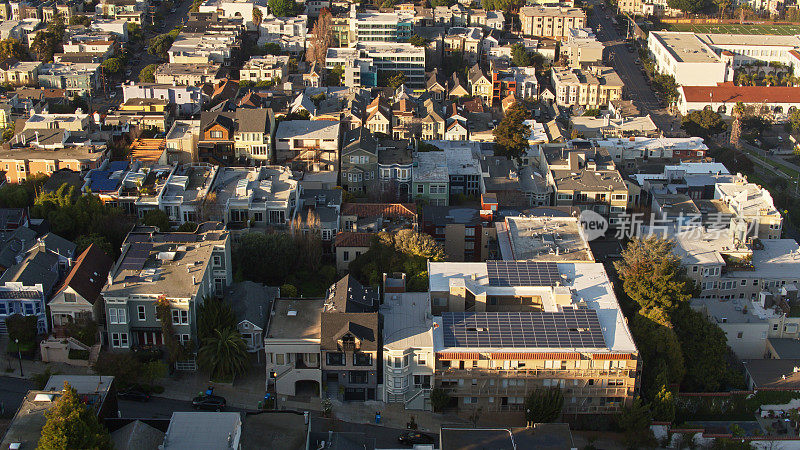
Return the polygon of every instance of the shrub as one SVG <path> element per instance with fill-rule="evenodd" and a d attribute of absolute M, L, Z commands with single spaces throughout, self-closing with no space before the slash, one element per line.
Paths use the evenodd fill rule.
<path fill-rule="evenodd" d="M 69 359 L 78 360 L 88 360 L 89 358 L 89 350 L 74 349 L 70 349 L 68 353 L 68 357 Z"/>

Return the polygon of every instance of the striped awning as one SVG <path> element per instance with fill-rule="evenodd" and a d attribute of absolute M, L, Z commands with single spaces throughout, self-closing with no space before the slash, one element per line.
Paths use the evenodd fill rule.
<path fill-rule="evenodd" d="M 634 359 L 632 354 L 624 353 L 626 354 L 612 353 L 601 353 L 597 354 L 592 354 L 591 357 L 592 360 L 630 360 Z"/>
<path fill-rule="evenodd" d="M 496 353 L 492 353 L 489 357 L 493 360 L 581 360 L 581 354 L 576 352 L 568 353 L 557 353 L 553 352 L 545 353 L 515 352 L 500 352 Z"/>
<path fill-rule="evenodd" d="M 465 352 L 461 353 L 451 352 L 438 352 L 437 356 L 439 360 L 480 360 L 480 355 L 476 352 Z"/>

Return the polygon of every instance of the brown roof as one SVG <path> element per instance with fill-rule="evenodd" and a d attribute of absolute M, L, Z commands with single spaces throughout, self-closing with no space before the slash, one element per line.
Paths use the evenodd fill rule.
<path fill-rule="evenodd" d="M 321 319 L 321 341 L 320 346 L 322 350 L 336 351 L 338 348 L 338 339 L 343 335 L 348 332 L 352 334 L 361 341 L 361 351 L 377 351 L 378 345 L 378 313 L 349 313 L 336 312 L 332 313 L 323 313 Z"/>
<path fill-rule="evenodd" d="M 90 246 L 79 256 L 63 283 L 55 292 L 61 292 L 65 287 L 69 286 L 90 303 L 94 304 L 106 282 L 108 274 L 113 264 L 113 260 L 100 249 L 100 247 L 94 244 L 90 244 Z"/>
<path fill-rule="evenodd" d="M 731 103 L 742 102 L 748 104 L 765 102 L 766 103 L 800 103 L 800 89 L 795 87 L 775 86 L 736 86 L 731 82 L 721 83 L 716 86 L 681 86 L 686 102 L 698 102 Z"/>
<path fill-rule="evenodd" d="M 341 208 L 341 215 L 345 216 L 352 215 L 360 217 L 374 217 L 378 216 L 391 217 L 405 217 L 415 221 L 417 217 L 415 204 L 389 203 L 344 203 Z"/>
<path fill-rule="evenodd" d="M 373 233 L 359 232 L 352 232 L 345 231 L 337 233 L 334 242 L 334 247 L 370 247 L 371 241 L 375 235 Z"/>

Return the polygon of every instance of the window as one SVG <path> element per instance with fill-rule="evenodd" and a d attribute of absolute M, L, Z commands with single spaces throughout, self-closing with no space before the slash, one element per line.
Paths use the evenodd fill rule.
<path fill-rule="evenodd" d="M 347 262 L 348 260 L 349 262 L 349 251 L 343 251 L 343 261 Z"/>
<path fill-rule="evenodd" d="M 424 192 L 424 185 L 418 185 L 417 188 L 417 193 L 419 194 L 423 194 Z"/>
<path fill-rule="evenodd" d="M 475 228 L 465 228 L 465 235 L 468 236 L 475 236 Z"/>
<path fill-rule="evenodd" d="M 178 325 L 185 325 L 189 323 L 189 314 L 188 310 L 172 309 L 172 316 L 173 324 Z"/>
<path fill-rule="evenodd" d="M 34 307 L 32 303 L 24 303 L 24 309 L 25 315 L 33 315 L 34 313 Z"/>
<path fill-rule="evenodd" d="M 281 365 L 285 364 L 284 358 L 284 354 L 282 353 L 276 353 L 275 355 L 275 359 L 276 365 Z"/>
<path fill-rule="evenodd" d="M 126 333 L 112 333 L 112 347 L 117 348 L 129 348 L 128 334 Z"/>
<path fill-rule="evenodd" d="M 426 365 L 426 355 L 422 354 L 417 356 L 417 364 L 420 365 Z"/>
<path fill-rule="evenodd" d="M 213 258 L 213 264 L 216 268 L 217 267 L 222 265 L 222 260 L 221 256 L 217 255 L 214 255 Z"/>
<path fill-rule="evenodd" d="M 158 310 L 158 306 L 154 306 L 154 316 L 156 320 L 160 322 L 161 319 L 159 317 Z"/>
<path fill-rule="evenodd" d="M 743 331 L 742 333 L 741 331 L 737 333 L 737 337 L 738 339 L 742 339 L 743 335 Z"/>
<path fill-rule="evenodd" d="M 144 305 L 139 305 L 138 307 L 137 305 L 137 310 L 138 320 L 142 321 L 146 320 L 146 316 L 145 307 Z"/>
<path fill-rule="evenodd" d="M 74 303 L 77 301 L 76 294 L 74 293 L 64 292 L 64 302 L 70 303 Z"/>
<path fill-rule="evenodd" d="M 328 365 L 333 366 L 342 366 L 346 365 L 346 358 L 344 353 L 340 352 L 327 352 L 326 355 L 326 361 Z"/>
<path fill-rule="evenodd" d="M 368 366 L 372 364 L 372 355 L 368 353 L 354 353 L 354 359 L 353 364 L 357 366 Z"/>
<path fill-rule="evenodd" d="M 7 307 L 5 302 L 0 302 L 0 314 L 2 314 L 4 315 L 8 313 Z"/>
<path fill-rule="evenodd" d="M 122 308 L 109 308 L 109 323 L 114 324 L 126 324 L 127 322 L 126 313 L 126 309 Z"/>
<path fill-rule="evenodd" d="M 210 138 L 215 139 L 222 139 L 223 137 L 223 133 L 222 131 L 214 130 L 209 133 Z"/>
<path fill-rule="evenodd" d="M 190 335 L 188 334 L 182 334 L 178 336 L 180 343 L 185 345 L 186 344 L 190 341 Z"/>

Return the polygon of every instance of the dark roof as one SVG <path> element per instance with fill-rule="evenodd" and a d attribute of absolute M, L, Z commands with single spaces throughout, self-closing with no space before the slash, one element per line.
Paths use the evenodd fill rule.
<path fill-rule="evenodd" d="M 800 367 L 800 359 L 751 359 L 743 361 L 747 374 L 753 385 L 753 389 L 766 388 L 780 390 L 796 390 L 800 389 L 800 371 L 796 370 Z"/>
<path fill-rule="evenodd" d="M 345 133 L 344 138 L 342 154 L 343 155 L 352 151 L 360 149 L 373 154 L 377 154 L 377 143 L 372 134 L 366 127 L 358 127 Z"/>
<path fill-rule="evenodd" d="M 39 239 L 40 242 L 44 244 L 46 250 L 57 254 L 61 256 L 70 258 L 74 257 L 77 246 L 72 242 L 53 233 L 49 232 Z"/>
<path fill-rule="evenodd" d="M 246 320 L 261 328 L 266 331 L 267 319 L 272 306 L 272 302 L 278 295 L 279 288 L 265 286 L 261 284 L 249 281 L 244 281 L 226 288 L 227 303 L 231 304 L 237 323 Z"/>
<path fill-rule="evenodd" d="M 115 449 L 120 450 L 135 450 L 156 449 L 163 443 L 165 433 L 139 420 L 136 420 L 111 433 L 111 439 Z"/>
<path fill-rule="evenodd" d="M 83 181 L 80 173 L 66 168 L 62 168 L 52 173 L 46 182 L 42 185 L 43 192 L 53 192 L 60 188 L 64 183 L 74 187 L 79 190 L 83 185 Z"/>
<path fill-rule="evenodd" d="M 41 284 L 43 288 L 42 290 L 45 295 L 49 295 L 59 278 L 57 273 L 53 269 L 58 263 L 58 257 L 51 253 L 39 249 L 35 247 L 21 262 L 7 269 L 0 278 L 0 285 L 9 282 L 19 282 L 26 286 L 34 286 L 37 284 Z"/>
<path fill-rule="evenodd" d="M 334 240 L 334 247 L 362 247 L 366 248 L 370 247 L 372 240 L 376 235 L 375 233 L 343 231 L 337 233 Z"/>
<path fill-rule="evenodd" d="M 96 300 L 99 296 L 106 282 L 110 270 L 114 262 L 111 258 L 102 251 L 99 246 L 92 243 L 78 258 L 62 284 L 58 289 L 58 292 L 62 291 L 65 287 L 69 286 L 90 303 L 94 304 Z"/>
<path fill-rule="evenodd" d="M 320 348 L 323 350 L 337 350 L 338 346 L 337 342 L 340 337 L 348 333 L 350 333 L 361 341 L 361 351 L 377 351 L 378 345 L 378 313 L 365 313 L 323 312 L 321 319 L 321 341 Z"/>
<path fill-rule="evenodd" d="M 441 450 L 515 450 L 514 442 L 511 431 L 507 429 L 480 429 L 446 428 L 442 427 L 440 435 Z"/>
<path fill-rule="evenodd" d="M 518 449 L 557 450 L 575 448 L 569 424 L 565 423 L 537 423 L 531 428 L 516 428 L 512 429 L 514 442 Z"/>
<path fill-rule="evenodd" d="M 270 133 L 270 122 L 269 118 L 271 111 L 263 108 L 251 109 L 237 109 L 235 116 L 236 120 L 238 123 L 238 132 L 251 132 Z"/>
<path fill-rule="evenodd" d="M 769 343 L 775 351 L 773 358 L 780 359 L 800 359 L 800 343 L 797 339 L 785 338 L 768 338 Z"/>
<path fill-rule="evenodd" d="M 460 206 L 437 206 L 425 205 L 422 210 L 422 221 L 425 223 L 430 223 L 438 225 L 453 224 L 477 224 L 481 222 L 480 211 L 478 207 Z"/>
<path fill-rule="evenodd" d="M 378 156 L 379 164 L 411 164 L 413 160 L 412 156 L 412 152 L 410 148 L 401 146 L 402 147 L 381 148 L 378 152 Z"/>
<path fill-rule="evenodd" d="M 0 231 L 10 230 L 22 225 L 25 217 L 25 210 L 22 208 L 0 208 Z"/>
<path fill-rule="evenodd" d="M 358 280 L 348 274 L 332 285 L 328 291 L 326 303 L 326 311 L 334 311 L 350 313 L 359 312 L 373 312 L 377 311 L 380 304 L 380 297 L 377 289 L 363 286 Z"/>
<path fill-rule="evenodd" d="M 28 227 L 22 226 L 7 234 L 4 242 L 0 246 L 0 266 L 7 268 L 16 264 L 16 257 L 29 249 L 36 240 L 37 232 Z"/>
<path fill-rule="evenodd" d="M 217 123 L 229 130 L 234 131 L 236 123 L 235 124 L 236 113 L 232 112 L 202 112 L 201 117 L 201 130 L 204 131 L 211 127 L 215 123 Z"/>

